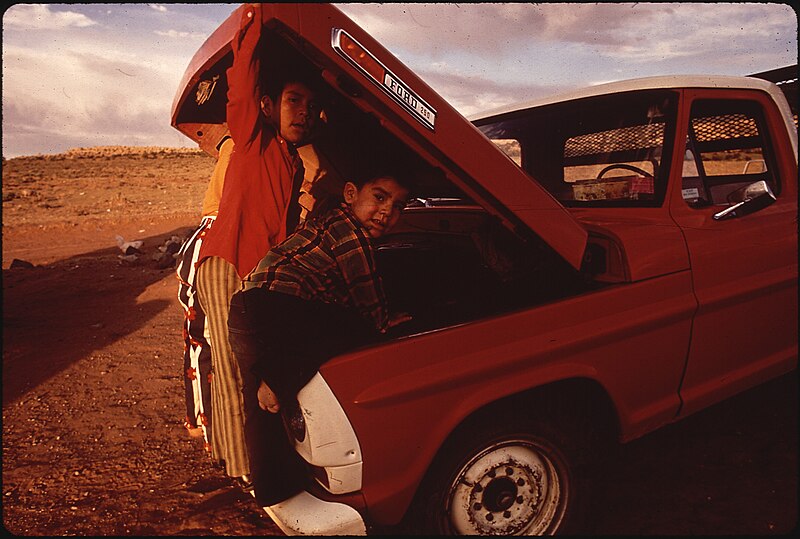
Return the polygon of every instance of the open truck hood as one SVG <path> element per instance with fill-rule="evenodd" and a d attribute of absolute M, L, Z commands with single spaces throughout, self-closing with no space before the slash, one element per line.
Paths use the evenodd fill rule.
<path fill-rule="evenodd" d="M 377 118 L 381 125 L 427 161 L 442 170 L 449 181 L 511 229 L 522 235 L 529 229 L 575 268 L 580 268 L 586 246 L 587 232 L 564 207 L 520 168 L 465 118 L 367 33 L 336 8 L 328 4 L 264 4 L 262 22 L 267 30 L 277 32 L 317 68 L 328 85 L 363 111 Z M 239 6 L 206 41 L 191 60 L 173 102 L 171 124 L 194 141 L 209 154 L 216 156 L 216 147 L 226 134 L 225 115 L 227 92 L 226 70 L 232 63 L 231 41 L 238 29 L 245 6 Z"/>

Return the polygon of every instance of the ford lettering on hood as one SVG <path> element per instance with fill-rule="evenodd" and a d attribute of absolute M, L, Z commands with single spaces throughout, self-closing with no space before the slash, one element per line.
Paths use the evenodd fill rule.
<path fill-rule="evenodd" d="M 505 155 L 487 138 L 425 83 L 369 35 L 333 6 L 317 4 L 266 4 L 261 22 L 268 29 L 276 55 L 286 54 L 320 73 L 327 84 L 329 102 L 326 108 L 328 136 L 317 144 L 345 174 L 357 154 L 368 155 L 376 151 L 413 166 L 419 181 L 418 197 L 424 200 L 454 199 L 463 203 L 480 205 L 511 230 L 538 243 L 538 236 L 574 268 L 580 268 L 588 234 L 557 201 Z M 226 70 L 232 63 L 230 44 L 243 11 L 239 7 L 208 39 L 190 62 L 172 107 L 172 124 L 213 156 L 225 132 Z"/>

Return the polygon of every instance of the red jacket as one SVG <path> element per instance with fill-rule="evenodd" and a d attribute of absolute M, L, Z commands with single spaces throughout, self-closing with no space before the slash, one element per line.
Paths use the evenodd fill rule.
<path fill-rule="evenodd" d="M 261 6 L 250 6 L 243 13 L 240 28 L 232 43 L 234 58 L 232 66 L 227 71 L 228 89 L 227 122 L 235 147 L 225 177 L 218 216 L 203 242 L 197 264 L 211 256 L 221 257 L 234 265 L 239 276 L 245 277 L 271 247 L 286 239 L 286 216 L 291 194 L 294 174 L 300 163 L 296 150 L 277 133 L 260 110 L 259 79 L 261 60 L 255 52 L 261 33 Z"/>

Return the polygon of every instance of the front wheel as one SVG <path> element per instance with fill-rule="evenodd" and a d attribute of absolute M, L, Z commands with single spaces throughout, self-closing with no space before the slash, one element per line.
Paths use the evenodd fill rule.
<path fill-rule="evenodd" d="M 431 475 L 423 484 L 420 499 L 421 524 L 428 533 L 452 535 L 551 535 L 570 532 L 580 519 L 581 489 L 577 480 L 575 451 L 565 436 L 540 424 L 523 432 L 487 433 L 462 437 L 466 443 L 455 441 L 437 461 Z"/>

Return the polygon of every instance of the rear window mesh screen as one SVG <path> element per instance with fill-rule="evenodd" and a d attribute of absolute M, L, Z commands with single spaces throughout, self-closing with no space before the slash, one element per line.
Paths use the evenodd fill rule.
<path fill-rule="evenodd" d="M 634 150 L 657 147 L 663 145 L 664 124 L 660 123 L 627 127 L 575 136 L 566 141 L 564 152 L 565 158 Z"/>
<path fill-rule="evenodd" d="M 691 121 L 694 129 L 696 141 L 700 143 L 723 139 L 732 139 L 753 137 L 757 137 L 759 133 L 755 119 L 743 114 L 731 114 L 709 117 L 695 118 Z"/>

